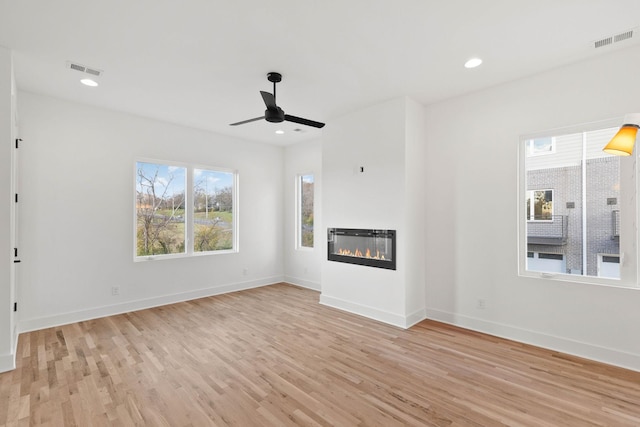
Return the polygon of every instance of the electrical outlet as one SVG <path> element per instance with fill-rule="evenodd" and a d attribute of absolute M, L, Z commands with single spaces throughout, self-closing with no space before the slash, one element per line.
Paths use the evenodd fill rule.
<path fill-rule="evenodd" d="M 477 306 L 477 308 L 482 310 L 486 309 L 486 300 L 483 298 L 477 298 L 476 308 Z"/>
<path fill-rule="evenodd" d="M 308 269 L 306 266 L 304 269 L 304 273 L 305 275 L 308 274 Z"/>
<path fill-rule="evenodd" d="M 248 268 L 244 268 L 246 269 L 243 269 L 243 275 L 246 276 L 247 276 L 249 272 Z"/>
<path fill-rule="evenodd" d="M 119 286 L 114 286 L 111 288 L 111 292 L 112 296 L 116 296 L 120 295 L 120 290 Z"/>

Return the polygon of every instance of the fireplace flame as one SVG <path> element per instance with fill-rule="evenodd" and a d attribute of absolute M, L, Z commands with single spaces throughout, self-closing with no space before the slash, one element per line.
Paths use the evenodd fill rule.
<path fill-rule="evenodd" d="M 353 251 L 352 250 L 339 248 L 337 251 L 337 254 L 343 256 L 347 256 L 363 258 L 383 260 L 386 260 L 384 254 L 381 254 L 379 250 L 376 250 L 376 254 L 372 255 L 371 251 L 368 247 L 364 253 L 358 248 Z"/>

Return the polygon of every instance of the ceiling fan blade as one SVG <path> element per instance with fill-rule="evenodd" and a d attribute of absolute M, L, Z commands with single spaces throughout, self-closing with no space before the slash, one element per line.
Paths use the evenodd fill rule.
<path fill-rule="evenodd" d="M 307 119 L 289 115 L 287 114 L 286 113 L 284 117 L 286 121 L 288 121 L 309 126 L 319 128 L 325 127 L 325 123 L 323 123 Z"/>
<path fill-rule="evenodd" d="M 261 120 L 265 118 L 264 116 L 260 116 L 262 117 L 258 117 L 242 121 L 230 124 L 230 126 L 235 126 L 244 124 L 256 121 Z"/>
<path fill-rule="evenodd" d="M 260 91 L 261 94 L 265 104 L 268 109 L 277 109 L 276 103 L 275 100 L 275 96 L 272 94 L 264 91 Z"/>

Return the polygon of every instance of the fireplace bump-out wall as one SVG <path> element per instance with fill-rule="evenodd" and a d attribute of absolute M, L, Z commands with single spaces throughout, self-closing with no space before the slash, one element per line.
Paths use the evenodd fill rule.
<path fill-rule="evenodd" d="M 423 106 L 410 99 L 396 98 L 338 118 L 323 129 L 322 152 L 322 222 L 328 227 L 350 227 L 354 229 L 396 230 L 396 269 L 374 268 L 346 264 L 325 258 L 322 263 L 320 303 L 405 328 L 425 318 L 425 225 L 427 197 L 424 193 L 425 130 Z"/>

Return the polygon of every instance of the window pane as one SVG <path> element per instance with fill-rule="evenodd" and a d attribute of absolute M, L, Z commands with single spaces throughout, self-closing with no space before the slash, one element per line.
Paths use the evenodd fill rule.
<path fill-rule="evenodd" d="M 136 222 L 137 226 L 136 241 L 136 256 L 185 253 L 185 202 L 186 168 L 160 164 L 136 162 Z"/>
<path fill-rule="evenodd" d="M 553 208 L 553 190 L 544 190 L 542 191 L 535 191 L 534 194 L 535 205 L 534 208 L 534 220 L 552 220 Z"/>
<path fill-rule="evenodd" d="M 526 212 L 527 220 L 536 221 L 549 221 L 553 219 L 553 190 L 534 190 L 532 191 L 528 191 L 526 195 Z"/>
<path fill-rule="evenodd" d="M 560 261 L 563 260 L 563 255 L 559 254 L 555 254 L 539 253 L 538 259 L 547 259 L 556 260 Z"/>
<path fill-rule="evenodd" d="M 203 252 L 233 249 L 234 235 L 233 212 L 234 174 L 230 172 L 224 172 L 194 168 L 194 252 Z"/>
<path fill-rule="evenodd" d="M 524 197 L 526 205 L 527 252 L 538 254 L 532 259 L 528 256 L 527 271 L 555 272 L 588 276 L 599 276 L 598 263 L 602 264 L 602 253 L 615 255 L 619 253 L 620 237 L 616 222 L 619 218 L 620 182 L 620 158 L 603 153 L 602 149 L 618 129 L 609 129 L 564 135 L 525 141 L 527 154 L 547 150 L 548 156 L 525 156 L 526 190 Z"/>
<path fill-rule="evenodd" d="M 314 245 L 314 175 L 304 175 L 300 177 L 299 187 L 300 189 L 300 204 L 299 208 L 300 216 L 298 221 L 300 229 L 300 241 L 299 243 L 301 247 L 308 247 L 312 248 Z"/>
<path fill-rule="evenodd" d="M 547 137 L 545 138 L 540 138 L 534 139 L 529 141 L 528 146 L 528 155 L 536 155 L 543 154 L 552 153 L 554 149 L 553 138 L 551 137 Z"/>

